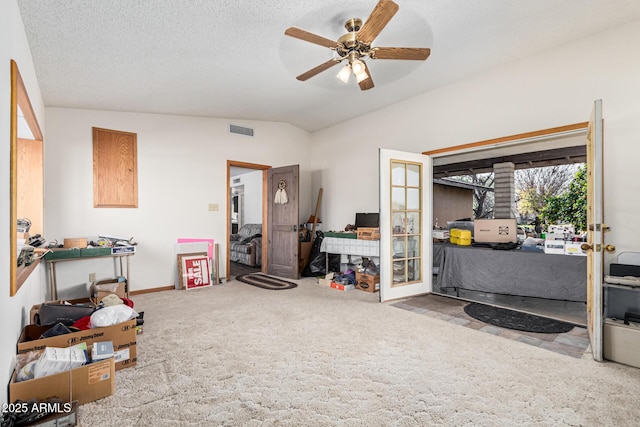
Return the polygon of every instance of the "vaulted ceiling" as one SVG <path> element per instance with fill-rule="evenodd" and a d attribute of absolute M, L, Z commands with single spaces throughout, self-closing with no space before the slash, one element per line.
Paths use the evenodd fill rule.
<path fill-rule="evenodd" d="M 430 47 L 432 55 L 425 61 L 374 60 L 368 63 L 376 88 L 361 92 L 353 79 L 347 86 L 334 78 L 340 67 L 335 67 L 304 82 L 296 81 L 296 76 L 332 58 L 332 50 L 283 35 L 286 28 L 295 26 L 333 40 L 345 34 L 344 21 L 356 17 L 366 20 L 378 0 L 354 1 L 281 0 L 269 2 L 245 0 L 65 0 L 18 0 L 45 104 L 49 106 L 287 122 L 309 131 L 319 130 L 478 73 L 640 18 L 640 0 L 396 0 L 400 9 L 372 44 L 379 46 Z"/>

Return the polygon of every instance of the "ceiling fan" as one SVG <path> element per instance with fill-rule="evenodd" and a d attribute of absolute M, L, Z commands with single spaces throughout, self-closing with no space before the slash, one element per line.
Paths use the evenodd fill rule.
<path fill-rule="evenodd" d="M 430 48 L 371 47 L 371 44 L 399 9 L 398 5 L 391 0 L 380 0 L 377 4 L 364 24 L 360 18 L 354 18 L 347 20 L 344 26 L 348 32 L 336 41 L 328 39 L 295 27 L 286 28 L 285 35 L 326 47 L 336 52 L 337 56 L 315 67 L 296 77 L 299 81 L 304 81 L 346 60 L 347 64 L 338 73 L 337 78 L 346 84 L 353 72 L 361 90 L 367 90 L 375 87 L 365 59 L 373 59 L 426 60 L 430 53 Z"/>

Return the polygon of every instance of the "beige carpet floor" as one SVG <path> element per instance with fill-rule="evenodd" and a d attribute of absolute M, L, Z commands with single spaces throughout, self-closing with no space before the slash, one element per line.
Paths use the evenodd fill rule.
<path fill-rule="evenodd" d="M 297 289 L 269 291 L 234 281 L 199 290 L 163 292 L 134 296 L 136 308 L 145 312 L 144 334 L 138 336 L 138 365 L 116 372 L 116 395 L 79 407 L 79 426 L 532 426 L 636 426 L 640 421 L 640 370 L 609 362 L 599 364 L 588 357 L 578 359 L 377 302 L 379 296 L 356 290 L 343 292 L 316 284 L 314 278 L 300 279 Z"/>

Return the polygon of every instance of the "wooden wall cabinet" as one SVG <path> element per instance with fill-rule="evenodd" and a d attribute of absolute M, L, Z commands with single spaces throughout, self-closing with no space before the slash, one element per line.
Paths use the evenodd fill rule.
<path fill-rule="evenodd" d="M 132 208 L 137 208 L 138 204 L 137 177 L 137 134 L 133 133 L 97 128 L 93 127 L 93 133 L 94 207 L 99 208 L 107 207 Z"/>

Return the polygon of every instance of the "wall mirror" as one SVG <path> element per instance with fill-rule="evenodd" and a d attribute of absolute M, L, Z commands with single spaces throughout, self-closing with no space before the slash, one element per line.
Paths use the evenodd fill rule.
<path fill-rule="evenodd" d="M 21 286 L 38 263 L 18 266 L 18 239 L 26 236 L 18 235 L 17 220 L 23 218 L 28 218 L 32 224 L 28 233 L 32 236 L 39 234 L 44 235 L 44 188 L 43 137 L 23 81 L 15 61 L 11 60 L 10 158 L 10 296 L 15 295 Z"/>

